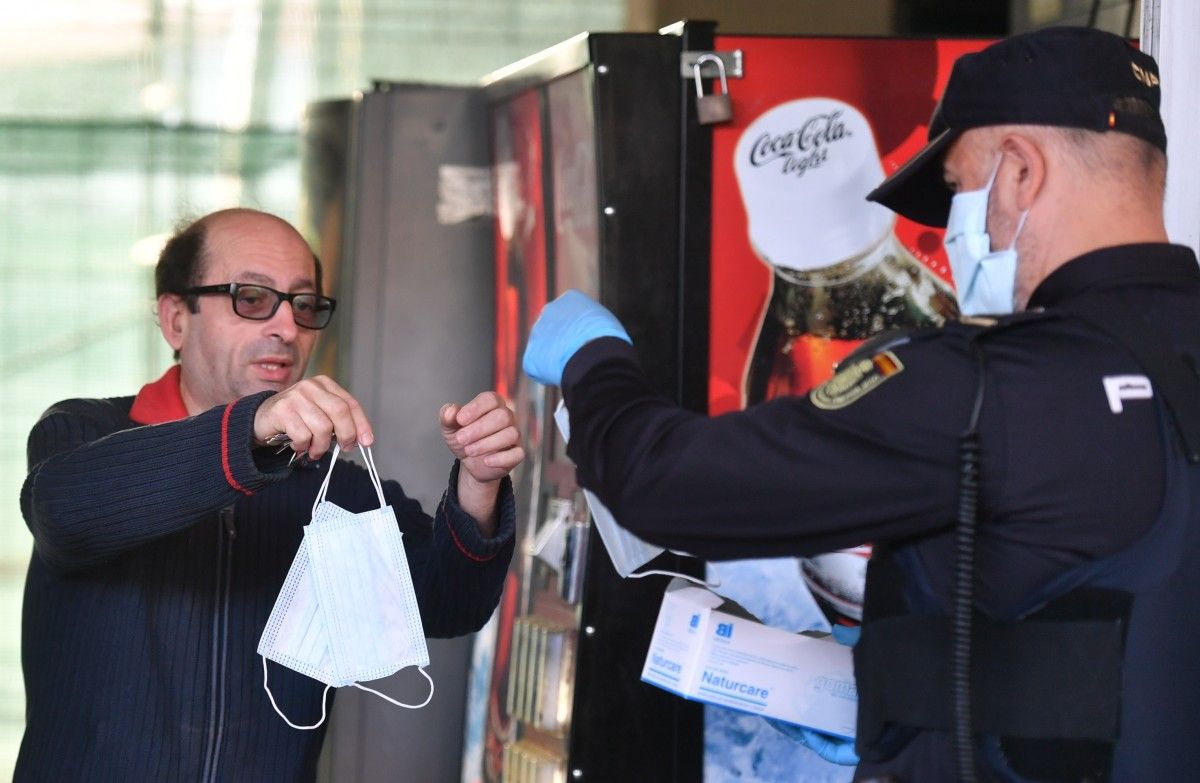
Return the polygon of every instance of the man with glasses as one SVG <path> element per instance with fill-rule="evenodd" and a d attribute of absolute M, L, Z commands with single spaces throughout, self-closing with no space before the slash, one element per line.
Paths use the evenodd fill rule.
<path fill-rule="evenodd" d="M 21 493 L 21 509 L 35 541 L 25 592 L 22 653 L 27 699 L 27 723 L 15 780 L 231 781 L 313 780 L 324 729 L 298 732 L 276 716 L 263 689 L 263 670 L 255 650 L 297 550 L 335 441 L 343 449 L 374 442 L 370 420 L 353 396 L 328 377 L 302 378 L 318 332 L 329 324 L 337 303 L 323 294 L 320 263 L 293 227 L 276 217 L 244 208 L 211 213 L 186 227 L 166 244 L 156 270 L 159 327 L 179 362 L 134 397 L 58 402 L 38 422 L 29 439 L 29 473 Z M 496 606 L 513 547 L 514 504 L 508 474 L 524 457 L 512 414 L 497 395 L 487 391 L 464 405 L 446 404 L 438 415 L 443 436 L 455 460 L 445 495 L 432 519 L 393 482 L 384 482 L 385 497 L 398 517 L 426 636 L 449 637 L 476 631 Z M 272 663 L 269 684 L 281 711 L 307 725 L 321 716 L 323 683 Z M 333 473 L 327 499 L 353 513 L 379 507 L 366 471 L 347 465 Z"/>

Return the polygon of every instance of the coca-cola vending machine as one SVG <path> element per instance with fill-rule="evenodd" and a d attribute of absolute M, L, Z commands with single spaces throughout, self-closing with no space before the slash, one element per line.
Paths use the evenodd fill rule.
<path fill-rule="evenodd" d="M 622 318 L 653 381 L 663 393 L 691 410 L 717 415 L 786 394 L 803 394 L 832 375 L 834 365 L 868 337 L 890 329 L 935 325 L 958 314 L 939 232 L 909 222 L 865 200 L 865 195 L 924 142 L 928 119 L 957 55 L 986 46 L 985 40 L 921 40 L 717 35 L 713 23 L 687 21 L 653 34 L 583 34 L 485 79 L 492 147 L 496 286 L 496 383 L 517 409 L 530 458 L 517 474 L 519 545 L 500 610 L 474 652 L 463 782 L 600 780 L 707 781 L 850 780 L 851 770 L 828 764 L 754 714 L 698 705 L 639 681 L 666 578 L 620 579 L 594 530 L 552 415 L 559 396 L 525 378 L 518 367 L 528 331 L 545 301 L 572 287 L 595 296 Z M 860 620 L 862 578 L 870 541 L 853 550 L 802 560 L 791 557 L 707 565 L 719 589 L 768 624 L 796 631 Z M 667 553 L 650 566 L 700 573 L 696 563 Z M 713 100 L 723 71 L 729 97 Z"/>
<path fill-rule="evenodd" d="M 714 416 L 780 396 L 805 394 L 832 376 L 834 365 L 870 337 L 888 330 L 936 325 L 958 314 L 940 231 L 916 224 L 864 199 L 869 191 L 925 144 L 928 120 L 958 55 L 985 47 L 990 40 L 834 38 L 716 35 L 713 49 L 741 53 L 742 76 L 728 82 L 733 119 L 712 129 L 709 332 L 707 411 Z M 830 623 L 855 624 L 861 620 L 862 589 L 870 541 L 860 547 L 811 558 L 740 561 L 709 564 L 709 575 L 722 581 L 722 590 L 769 624 L 798 631 Z M 750 714 L 707 708 L 705 783 L 790 779 L 849 781 L 851 770 L 829 764 Z"/>

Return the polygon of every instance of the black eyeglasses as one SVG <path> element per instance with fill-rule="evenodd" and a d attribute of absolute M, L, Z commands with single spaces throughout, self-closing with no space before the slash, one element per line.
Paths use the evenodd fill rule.
<path fill-rule="evenodd" d="M 311 329 L 322 329 L 329 325 L 337 300 L 310 292 L 284 293 L 266 286 L 234 282 L 189 288 L 183 292 L 190 296 L 213 294 L 224 294 L 230 297 L 235 315 L 252 320 L 267 320 L 273 317 L 284 300 L 291 305 L 294 320 L 297 325 Z"/>

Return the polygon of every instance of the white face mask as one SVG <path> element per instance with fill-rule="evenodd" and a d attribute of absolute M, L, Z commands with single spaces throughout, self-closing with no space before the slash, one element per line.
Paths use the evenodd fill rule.
<path fill-rule="evenodd" d="M 987 211 L 990 192 L 1003 159 L 1001 154 L 985 188 L 959 193 L 953 196 L 943 242 L 948 256 L 958 295 L 960 312 L 965 315 L 1013 313 L 1016 269 L 1018 256 L 1015 246 L 1028 214 L 1028 209 L 1021 215 L 1010 248 L 992 251 L 990 237 L 987 231 Z"/>
<path fill-rule="evenodd" d="M 592 518 L 592 522 L 600 534 L 603 543 L 618 574 L 624 578 L 631 576 L 635 570 L 662 554 L 666 549 L 649 543 L 620 527 L 610 512 L 592 492 L 583 490 Z M 570 439 L 569 415 L 564 403 L 560 401 L 554 413 L 554 418 L 565 443 Z"/>
<path fill-rule="evenodd" d="M 325 721 L 325 697 L 330 687 L 353 686 L 373 693 L 400 707 L 423 708 L 433 696 L 433 682 L 424 669 L 429 663 L 422 625 L 400 532 L 392 508 L 386 504 L 370 450 L 360 447 L 381 508 L 360 514 L 351 513 L 324 499 L 340 449 L 334 446 L 329 470 L 314 502 L 312 517 L 259 643 L 258 652 L 263 656 L 264 686 L 276 712 L 294 729 L 314 729 Z M 267 682 L 267 658 L 326 684 L 320 721 L 310 726 L 295 725 L 279 710 Z M 414 664 L 430 682 L 430 696 L 419 705 L 405 705 L 358 682 L 382 678 Z"/>
<path fill-rule="evenodd" d="M 702 587 L 713 588 L 720 587 L 720 581 L 708 582 L 686 574 L 655 569 L 638 572 L 635 571 L 667 550 L 645 541 L 620 526 L 608 508 L 591 491 L 584 489 L 583 493 L 591 515 L 592 522 L 598 533 L 615 569 L 622 578 L 639 578 L 651 575 L 663 575 L 685 579 Z M 570 441 L 569 411 L 560 400 L 553 415 L 565 443 Z M 692 558 L 688 553 L 671 549 L 674 554 Z"/>

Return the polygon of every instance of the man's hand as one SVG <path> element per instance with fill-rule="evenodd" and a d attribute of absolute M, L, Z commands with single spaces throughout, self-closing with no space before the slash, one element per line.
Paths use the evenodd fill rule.
<path fill-rule="evenodd" d="M 370 446 L 373 442 L 373 432 L 364 411 L 356 399 L 331 379 L 325 376 L 317 376 L 302 381 L 266 399 L 257 410 L 253 426 L 254 445 L 260 446 L 273 436 L 283 432 L 290 439 L 292 448 L 298 453 L 307 453 L 310 459 L 317 459 L 329 450 L 335 437 L 344 451 L 360 444 Z"/>
<path fill-rule="evenodd" d="M 442 434 L 448 448 L 461 462 L 458 481 L 458 497 L 460 506 L 481 524 L 481 531 L 488 537 L 495 531 L 495 505 L 500 480 L 524 459 L 525 454 L 520 442 L 515 416 L 498 394 L 489 391 L 481 393 L 465 405 L 447 404 L 442 407 L 439 416 Z"/>
<path fill-rule="evenodd" d="M 603 337 L 616 337 L 630 343 L 632 342 L 623 326 L 611 312 L 579 291 L 570 290 L 545 306 L 531 330 L 523 358 L 523 371 L 537 382 L 547 385 L 560 385 L 564 368 L 576 352 L 588 342 Z"/>

